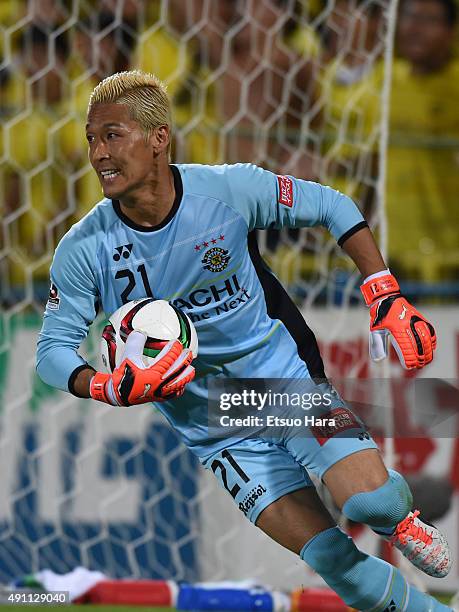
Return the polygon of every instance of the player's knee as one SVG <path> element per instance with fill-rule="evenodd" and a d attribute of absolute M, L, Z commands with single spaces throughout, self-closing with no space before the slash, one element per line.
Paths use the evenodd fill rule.
<path fill-rule="evenodd" d="M 373 527 L 391 527 L 397 524 L 407 516 L 411 509 L 412 505 L 412 495 L 409 487 L 405 479 L 397 472 L 393 470 L 389 470 L 389 478 L 382 486 L 372 491 L 355 494 L 348 499 L 344 505 L 342 510 L 344 515 L 349 519 L 353 521 L 367 524 Z"/>
<path fill-rule="evenodd" d="M 346 603 L 350 604 L 360 599 L 362 582 L 360 578 L 360 562 L 368 557 L 358 550 L 351 538 L 335 526 L 320 533 L 313 538 L 305 545 L 300 553 L 301 558 L 315 571 L 322 577 L 329 586 L 335 590 Z"/>

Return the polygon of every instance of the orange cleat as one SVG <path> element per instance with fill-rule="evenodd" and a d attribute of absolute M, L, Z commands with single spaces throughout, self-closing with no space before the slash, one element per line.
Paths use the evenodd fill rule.
<path fill-rule="evenodd" d="M 425 573 L 430 576 L 441 578 L 446 576 L 449 572 L 451 567 L 451 553 L 447 542 L 445 538 L 435 526 L 425 523 L 418 518 L 420 512 L 416 510 L 414 513 L 412 512 L 402 521 L 398 524 L 394 533 L 390 538 L 390 542 L 416 567 Z"/>

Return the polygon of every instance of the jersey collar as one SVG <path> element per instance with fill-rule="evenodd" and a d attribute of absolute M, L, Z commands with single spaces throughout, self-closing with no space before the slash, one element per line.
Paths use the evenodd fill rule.
<path fill-rule="evenodd" d="M 154 226 L 148 227 L 142 226 L 137 224 L 125 215 L 122 211 L 118 200 L 112 200 L 113 207 L 115 212 L 122 222 L 135 230 L 143 232 L 151 232 L 156 231 L 166 226 L 170 222 L 177 212 L 181 202 L 183 194 L 183 185 L 180 173 L 177 167 L 171 164 L 170 166 L 173 176 L 175 192 L 175 199 L 172 208 L 162 222 Z"/>

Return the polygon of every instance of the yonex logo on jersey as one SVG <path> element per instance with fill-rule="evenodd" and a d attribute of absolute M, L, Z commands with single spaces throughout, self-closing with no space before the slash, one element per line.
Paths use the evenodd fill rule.
<path fill-rule="evenodd" d="M 396 604 L 395 604 L 394 600 L 391 600 L 388 607 L 385 608 L 384 612 L 396 612 L 397 608 Z"/>
<path fill-rule="evenodd" d="M 228 250 L 223 249 L 219 247 L 213 247 L 207 251 L 201 261 L 204 265 L 203 266 L 204 269 L 214 272 L 220 272 L 224 270 L 228 265 L 229 261 L 231 257 L 228 253 Z"/>
<path fill-rule="evenodd" d="M 277 177 L 279 189 L 279 193 L 278 202 L 288 207 L 293 207 L 293 183 L 291 178 L 282 175 L 278 175 Z"/>
<path fill-rule="evenodd" d="M 130 256 L 132 251 L 133 246 L 132 242 L 131 244 L 123 245 L 119 246 L 115 248 L 115 252 L 113 255 L 113 260 L 115 261 L 119 261 L 122 257 L 127 260 Z"/>

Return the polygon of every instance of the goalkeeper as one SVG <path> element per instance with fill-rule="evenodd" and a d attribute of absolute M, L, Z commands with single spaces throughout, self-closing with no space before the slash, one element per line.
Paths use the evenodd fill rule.
<path fill-rule="evenodd" d="M 249 164 L 226 166 L 170 165 L 171 108 L 162 84 L 153 76 L 135 71 L 114 74 L 98 84 L 90 97 L 86 130 L 90 159 L 106 197 L 65 235 L 57 248 L 51 270 L 51 290 L 38 343 L 37 370 L 44 382 L 82 397 L 90 397 L 114 405 L 130 405 L 160 400 L 158 407 L 203 465 L 214 473 L 249 519 L 278 543 L 300 555 L 348 604 L 359 610 L 424 612 L 450 609 L 408 585 L 398 569 L 357 549 L 352 540 L 335 525 L 312 485 L 308 471 L 321 478 L 346 517 L 367 524 L 394 543 L 418 568 L 433 576 L 445 576 L 450 568 L 450 553 L 446 542 L 437 529 L 422 522 L 411 507 L 412 496 L 402 475 L 386 469 L 374 441 L 328 383 L 315 337 L 286 293 L 260 259 L 253 233 L 255 229 L 322 225 L 328 228 L 365 277 L 361 292 L 370 310 L 370 353 L 377 360 L 386 355 L 386 340 L 390 334 L 404 368 L 422 368 L 432 360 L 436 342 L 433 326 L 401 295 L 397 281 L 386 267 L 364 219 L 351 199 L 325 186 L 271 173 Z M 222 378 L 300 378 L 316 386 L 319 393 L 329 390 L 334 398 L 330 410 L 344 414 L 348 427 L 337 426 L 326 438 L 288 435 L 275 443 L 257 437 L 234 441 L 210 438 L 202 424 L 207 412 L 208 381 L 215 376 Z M 77 352 L 100 306 L 109 315 L 127 301 L 147 296 L 175 301 L 196 323 L 201 351 L 198 359 L 172 342 L 149 368 L 142 368 L 140 358 L 145 337 L 138 331 L 129 336 L 124 361 L 111 375 L 96 372 Z"/>

